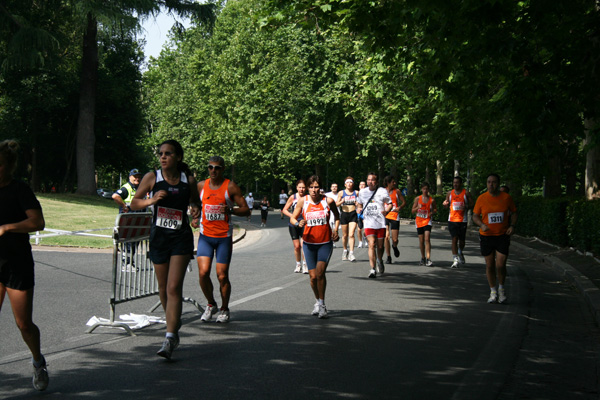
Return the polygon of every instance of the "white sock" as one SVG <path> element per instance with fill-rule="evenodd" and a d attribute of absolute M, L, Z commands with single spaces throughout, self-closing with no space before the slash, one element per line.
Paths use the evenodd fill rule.
<path fill-rule="evenodd" d="M 322 305 L 320 306 L 324 305 L 324 300 L 322 299 L 318 299 L 317 301 L 319 305 Z"/>

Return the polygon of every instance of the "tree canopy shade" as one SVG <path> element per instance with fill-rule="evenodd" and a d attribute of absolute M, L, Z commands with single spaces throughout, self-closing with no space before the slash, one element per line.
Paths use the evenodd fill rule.
<path fill-rule="evenodd" d="M 437 89 L 443 97 L 443 104 L 434 106 L 434 121 L 439 125 L 441 115 L 450 123 L 444 130 L 473 138 L 470 150 L 475 164 L 485 154 L 483 165 L 507 163 L 517 167 L 507 171 L 521 183 L 530 182 L 534 176 L 545 176 L 548 195 L 558 195 L 561 191 L 561 183 L 573 192 L 577 171 L 582 171 L 580 157 L 573 157 L 584 151 L 588 157 L 588 192 L 597 192 L 600 174 L 598 155 L 599 136 L 596 121 L 599 108 L 597 66 L 599 58 L 599 13 L 596 1 L 485 0 L 452 1 L 430 0 L 385 1 L 301 0 L 272 0 L 261 21 L 263 25 L 293 23 L 324 32 L 331 29 L 362 38 L 369 53 L 385 51 L 388 55 L 385 64 L 392 68 L 398 64 L 393 58 L 403 53 L 404 63 L 417 71 L 419 81 Z M 590 129 L 583 149 L 584 121 Z"/>

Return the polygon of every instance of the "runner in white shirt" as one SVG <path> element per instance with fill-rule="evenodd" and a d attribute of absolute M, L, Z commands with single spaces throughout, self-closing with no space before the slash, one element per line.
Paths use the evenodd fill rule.
<path fill-rule="evenodd" d="M 288 199 L 288 195 L 286 194 L 284 189 L 281 189 L 281 193 L 279 195 L 279 204 L 281 219 L 283 219 L 284 218 L 283 209 L 286 204 Z"/>
<path fill-rule="evenodd" d="M 357 201 L 357 213 L 362 214 L 364 227 L 364 235 L 367 237 L 370 269 L 369 278 L 376 278 L 378 272 L 383 275 L 384 272 L 383 256 L 384 252 L 384 241 L 386 229 L 385 216 L 392 208 L 392 204 L 387 190 L 382 187 L 378 187 L 378 177 L 376 173 L 370 172 L 367 178 L 367 187 L 360 190 Z"/>
<path fill-rule="evenodd" d="M 251 191 L 245 199 L 247 204 L 250 210 L 250 213 L 247 218 L 247 222 L 251 220 L 252 211 L 253 209 L 254 199 L 252 194 Z"/>

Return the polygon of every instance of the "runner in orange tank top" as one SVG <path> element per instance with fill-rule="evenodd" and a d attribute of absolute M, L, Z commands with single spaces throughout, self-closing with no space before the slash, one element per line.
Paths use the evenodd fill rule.
<path fill-rule="evenodd" d="M 392 204 L 392 209 L 386 216 L 386 235 L 384 241 L 385 250 L 387 257 L 386 263 L 391 265 L 392 261 L 390 250 L 390 238 L 391 240 L 391 247 L 393 250 L 395 258 L 399 258 L 400 254 L 398 247 L 398 240 L 400 225 L 399 211 L 407 205 L 403 195 L 400 192 L 397 187 L 397 179 L 393 176 L 386 176 L 383 181 L 383 185 L 388 191 Z"/>
<path fill-rule="evenodd" d="M 484 257 L 486 262 L 486 274 L 490 290 L 490 296 L 487 303 L 505 303 L 507 299 L 504 286 L 506 277 L 506 265 L 510 243 L 510 237 L 513 233 L 517 220 L 517 211 L 511 196 L 507 193 L 499 191 L 500 177 L 496 174 L 490 174 L 487 179 L 487 191 L 478 197 L 473 212 L 473 222 L 480 227 L 480 243 L 481 253 Z M 495 287 L 498 282 L 498 288 Z"/>
<path fill-rule="evenodd" d="M 465 265 L 465 260 L 463 252 L 466 243 L 467 221 L 468 210 L 473 207 L 474 202 L 470 192 L 463 188 L 463 180 L 459 175 L 453 178 L 453 189 L 447 193 L 446 199 L 443 203 L 444 207 L 449 208 L 449 216 L 448 229 L 452 238 L 452 247 L 453 263 L 451 268 L 458 268 L 459 262 Z"/>
<path fill-rule="evenodd" d="M 231 292 L 231 284 L 229 280 L 229 268 L 232 251 L 232 232 L 231 215 L 246 216 L 250 215 L 250 210 L 239 188 L 233 181 L 224 178 L 225 160 L 219 156 L 214 156 L 209 159 L 208 165 L 209 179 L 198 183 L 198 190 L 202 204 L 202 217 L 200 221 L 200 232 L 197 249 L 197 258 L 200 280 L 200 286 L 208 302 L 201 319 L 204 323 L 210 321 L 213 315 L 219 311 L 213 293 L 214 288 L 210 276 L 213 257 L 216 257 L 216 272 L 219 280 L 222 303 L 220 311 L 215 321 L 222 323 L 229 322 L 230 314 L 228 306 Z"/>
<path fill-rule="evenodd" d="M 328 318 L 328 312 L 325 303 L 325 294 L 327 282 L 325 274 L 333 249 L 333 241 L 338 241 L 339 215 L 335 200 L 320 193 L 321 184 L 319 176 L 313 175 L 307 181 L 309 195 L 299 199 L 290 220 L 291 225 L 304 229 L 303 238 L 303 247 L 310 278 L 310 284 L 316 300 L 311 313 L 321 319 Z M 333 231 L 329 224 L 330 210 L 335 219 Z"/>
<path fill-rule="evenodd" d="M 436 204 L 430 196 L 429 193 L 430 187 L 429 183 L 425 182 L 421 186 L 422 195 L 415 198 L 411 212 L 416 214 L 415 222 L 419 239 L 419 245 L 421 253 L 421 258 L 420 265 L 432 266 L 433 264 L 431 260 L 431 248 L 430 237 L 432 225 L 432 215 L 437 212 Z"/>

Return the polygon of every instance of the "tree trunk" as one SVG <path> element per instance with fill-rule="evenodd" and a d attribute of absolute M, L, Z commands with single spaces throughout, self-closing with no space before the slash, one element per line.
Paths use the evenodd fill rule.
<path fill-rule="evenodd" d="M 412 164 L 408 164 L 406 167 L 407 172 L 406 181 L 407 194 L 409 195 L 413 195 L 414 193 L 414 184 L 412 174 Z"/>
<path fill-rule="evenodd" d="M 600 198 L 600 145 L 591 145 L 595 142 L 592 137 L 592 130 L 596 125 L 595 120 L 587 119 L 585 121 L 586 138 L 584 144 L 591 147 L 587 149 L 586 159 L 585 180 L 585 193 L 586 199 L 591 200 L 595 198 Z"/>
<path fill-rule="evenodd" d="M 561 181 L 561 160 L 559 156 L 552 156 L 548 161 L 548 172 L 545 178 L 545 184 L 544 197 L 550 198 L 554 198 L 558 197 L 562 194 Z"/>
<path fill-rule="evenodd" d="M 441 160 L 437 160 L 436 163 L 436 194 L 439 195 L 443 195 L 443 184 L 442 180 L 443 176 L 443 165 Z"/>
<path fill-rule="evenodd" d="M 94 194 L 96 189 L 95 176 L 95 162 L 94 158 L 95 138 L 95 131 L 94 126 L 96 99 L 98 60 L 97 33 L 97 22 L 90 12 L 87 16 L 88 23 L 86 31 L 83 39 L 83 50 L 78 119 L 77 128 L 76 159 L 77 157 L 77 193 L 88 195 Z"/>

